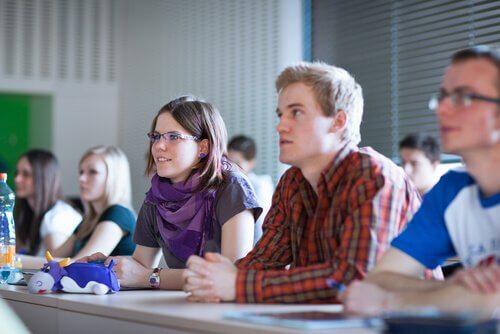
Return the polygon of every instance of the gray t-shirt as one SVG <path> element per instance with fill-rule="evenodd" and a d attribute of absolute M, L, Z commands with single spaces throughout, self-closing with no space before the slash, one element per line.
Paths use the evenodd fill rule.
<path fill-rule="evenodd" d="M 214 203 L 215 207 L 216 221 L 214 224 L 214 236 L 213 240 L 207 240 L 204 252 L 221 252 L 221 236 L 222 226 L 231 218 L 235 215 L 250 208 L 253 212 L 256 221 L 263 211 L 259 205 L 253 188 L 245 175 L 238 171 L 233 170 L 229 174 L 225 183 L 217 193 Z M 138 215 L 136 229 L 134 235 L 134 242 L 138 245 L 155 248 L 161 247 L 168 268 L 185 268 L 185 263 L 173 255 L 169 250 L 160 234 L 157 222 L 156 206 L 148 202 L 144 202 Z"/>

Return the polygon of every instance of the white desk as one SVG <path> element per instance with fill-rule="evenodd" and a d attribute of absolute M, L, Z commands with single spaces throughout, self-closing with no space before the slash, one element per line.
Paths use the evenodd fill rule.
<path fill-rule="evenodd" d="M 310 310 L 341 311 L 342 305 L 263 305 L 254 304 L 246 305 L 229 303 L 213 304 L 190 303 L 186 301 L 186 293 L 177 291 L 122 291 L 116 294 L 106 295 L 66 294 L 62 293 L 42 295 L 29 294 L 26 287 L 0 285 L 0 294 L 16 312 L 33 333 L 63 333 L 80 334 L 117 333 L 121 334 L 132 333 L 146 334 L 153 333 L 172 333 L 176 334 L 193 333 L 235 333 L 242 334 L 259 332 L 259 334 L 274 333 L 303 333 L 304 331 L 276 327 L 255 325 L 247 323 L 223 320 L 223 312 L 236 310 L 247 311 L 289 311 Z M 373 334 L 375 330 L 361 328 L 318 331 L 309 331 L 318 334 L 322 333 Z"/>

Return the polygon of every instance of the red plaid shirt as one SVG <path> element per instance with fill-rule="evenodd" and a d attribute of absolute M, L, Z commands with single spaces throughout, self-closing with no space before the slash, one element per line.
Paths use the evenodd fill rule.
<path fill-rule="evenodd" d="M 329 287 L 325 281 L 329 278 L 346 285 L 353 280 L 363 278 L 389 246 L 392 239 L 398 235 L 420 205 L 420 197 L 402 170 L 388 159 L 369 148 L 358 149 L 346 146 L 323 171 L 319 180 L 316 194 L 299 169 L 292 166 L 282 177 L 273 196 L 272 206 L 264 222 L 264 232 L 262 238 L 248 255 L 237 262 L 236 302 L 244 303 L 337 303 L 337 290 Z"/>

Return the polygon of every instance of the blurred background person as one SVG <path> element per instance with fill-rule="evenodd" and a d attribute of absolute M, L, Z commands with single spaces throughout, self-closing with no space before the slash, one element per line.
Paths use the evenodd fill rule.
<path fill-rule="evenodd" d="M 83 221 L 68 239 L 59 247 L 51 252 L 54 257 L 73 257 L 80 258 L 96 252 L 100 252 L 106 255 L 131 255 L 136 247 L 132 239 L 136 221 L 136 217 L 131 204 L 131 186 L 129 162 L 122 150 L 113 146 L 98 146 L 88 150 L 82 157 L 79 164 L 79 170 L 80 194 L 84 207 Z M 23 268 L 39 268 L 46 262 L 44 257 L 30 257 L 22 256 Z"/>
<path fill-rule="evenodd" d="M 19 253 L 39 256 L 43 256 L 46 250 L 52 251 L 62 245 L 71 235 L 82 219 L 81 215 L 71 206 L 61 198 L 61 176 L 59 164 L 55 156 L 49 151 L 38 149 L 32 149 L 23 154 L 18 160 L 14 179 L 16 198 L 14 213 L 14 218 L 16 225 L 17 249 Z"/>
<path fill-rule="evenodd" d="M 239 135 L 234 137 L 229 141 L 228 148 L 228 155 L 229 159 L 237 164 L 247 176 L 253 186 L 259 202 L 263 209 L 263 213 L 256 222 L 254 233 L 254 244 L 259 240 L 262 234 L 262 224 L 266 215 L 269 210 L 272 201 L 272 197 L 274 190 L 274 185 L 271 176 L 267 175 L 258 175 L 252 172 L 256 165 L 256 155 L 257 151 L 255 141 L 251 138 L 243 135 Z"/>
<path fill-rule="evenodd" d="M 432 136 L 421 133 L 413 133 L 404 137 L 399 143 L 399 153 L 401 161 L 401 166 L 413 182 L 422 196 L 437 183 L 440 175 L 438 169 L 440 162 L 440 146 L 438 140 Z"/>
<path fill-rule="evenodd" d="M 401 161 L 401 165 L 416 186 L 421 196 L 422 196 L 436 184 L 443 173 L 443 171 L 438 170 L 442 167 L 440 163 L 440 157 L 441 151 L 439 142 L 435 137 L 421 133 L 411 133 L 404 137 L 399 144 L 399 150 Z M 454 257 L 449 259 L 441 266 L 444 276 L 448 277 L 456 270 L 462 267 L 457 258 Z M 453 167 L 450 163 L 448 168 Z"/>

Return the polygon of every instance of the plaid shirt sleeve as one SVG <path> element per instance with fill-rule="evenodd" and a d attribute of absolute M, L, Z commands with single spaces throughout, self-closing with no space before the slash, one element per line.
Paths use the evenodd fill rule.
<path fill-rule="evenodd" d="M 286 174 L 280 181 L 273 195 L 272 204 L 263 224 L 264 233 L 251 252 L 250 252 L 243 258 L 236 262 L 237 268 L 250 268 L 259 270 L 268 269 L 284 269 L 291 261 L 292 256 L 291 252 L 290 227 L 286 220 L 283 205 L 284 201 L 282 198 L 286 191 L 287 177 Z"/>
<path fill-rule="evenodd" d="M 238 263 L 238 269 L 236 285 L 236 301 L 242 303 L 337 303 L 337 290 L 326 285 L 329 278 L 346 285 L 353 280 L 363 278 L 370 266 L 371 257 L 377 257 L 385 251 L 389 245 L 388 235 L 399 228 L 400 217 L 406 216 L 405 209 L 409 209 L 407 188 L 392 184 L 380 175 L 373 178 L 361 178 L 349 189 L 343 205 L 350 207 L 341 224 L 338 240 L 327 240 L 330 252 L 328 261 L 291 269 L 280 269 L 262 270 L 275 258 L 280 246 L 287 244 L 289 237 L 276 233 L 265 236 L 262 244 L 264 251 L 253 251 Z M 272 221 L 272 217 L 268 217 L 268 228 L 273 229 L 284 221 Z"/>

